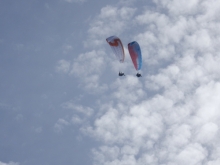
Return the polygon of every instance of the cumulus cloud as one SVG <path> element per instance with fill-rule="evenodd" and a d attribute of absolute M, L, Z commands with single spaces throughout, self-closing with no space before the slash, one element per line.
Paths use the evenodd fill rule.
<path fill-rule="evenodd" d="M 84 130 L 90 136 L 102 141 L 103 145 L 98 148 L 93 148 L 94 160 L 95 164 L 113 165 L 128 164 L 188 164 L 192 165 L 201 164 L 215 164 L 219 162 L 218 156 L 219 148 L 214 144 L 219 144 L 218 136 L 219 134 L 219 113 L 220 105 L 218 100 L 220 91 L 219 84 L 219 41 L 220 33 L 214 29 L 219 27 L 219 22 L 216 12 L 218 7 L 211 9 L 210 6 L 214 5 L 214 1 L 209 2 L 205 0 L 201 1 L 197 0 L 178 3 L 174 1 L 167 0 L 162 2 L 154 0 L 159 9 L 153 10 L 147 10 L 135 15 L 136 8 L 128 8 L 134 12 L 123 19 L 123 8 L 119 9 L 115 7 L 108 6 L 102 9 L 100 15 L 94 22 L 94 28 L 90 28 L 89 32 L 95 36 L 100 27 L 104 28 L 103 34 L 98 35 L 103 36 L 112 30 L 122 34 L 122 31 L 112 28 L 107 24 L 103 25 L 103 19 L 111 20 L 121 21 L 117 28 L 121 29 L 129 25 L 126 18 L 133 18 L 133 25 L 136 23 L 143 30 L 137 32 L 133 38 L 139 42 L 143 51 L 144 66 L 148 69 L 143 69 L 143 72 L 148 72 L 148 74 L 140 80 L 128 75 L 125 79 L 116 79 L 109 87 L 112 94 L 108 96 L 112 103 L 105 102 L 100 107 L 100 113 L 98 118 L 94 121 L 94 125 L 89 126 Z M 156 70 L 150 72 L 146 71 L 151 67 Z M 216 6 L 220 6 L 217 2 Z M 131 26 L 131 31 L 134 26 Z"/>
<path fill-rule="evenodd" d="M 163 7 L 167 9 L 170 13 L 171 14 L 175 15 L 173 16 L 183 15 L 188 14 L 186 15 L 192 14 L 190 15 L 195 14 L 197 13 L 199 9 L 198 6 L 200 2 L 200 0 L 188 0 L 180 2 L 177 0 L 169 1 L 171 0 L 166 0 L 162 2 L 158 1 L 159 0 L 154 0 L 155 3 L 162 6 Z"/>
<path fill-rule="evenodd" d="M 91 21 L 90 27 L 88 31 L 89 37 L 87 41 L 85 42 L 85 46 L 89 47 L 92 46 L 102 46 L 106 42 L 104 39 L 112 35 L 117 35 L 121 33 L 127 29 L 128 28 L 128 24 L 132 18 L 137 8 L 125 7 L 118 8 L 114 6 L 106 6 L 101 9 L 101 12 L 99 16 L 98 15 L 92 23 Z"/>
<path fill-rule="evenodd" d="M 105 65 L 106 65 L 104 59 L 106 56 L 105 52 L 100 50 L 101 51 L 94 51 L 88 52 L 84 54 L 80 54 L 76 60 L 74 60 L 72 67 L 71 65 L 71 69 L 70 73 L 78 78 L 83 81 L 84 85 L 84 88 L 94 92 L 102 92 L 106 90 L 107 88 L 107 86 L 103 83 L 101 83 L 100 78 L 103 73 L 104 73 Z"/>
<path fill-rule="evenodd" d="M 112 91 L 112 97 L 115 101 L 115 98 L 118 102 L 122 102 L 126 103 L 131 102 L 129 103 L 135 102 L 139 101 L 137 100 L 145 96 L 147 94 L 143 91 L 143 87 L 139 80 L 135 77 L 133 76 L 127 75 L 125 79 L 118 79 L 111 85 L 111 89 L 117 89 Z M 133 96 L 135 95 L 136 97 Z"/>
<path fill-rule="evenodd" d="M 87 135 L 101 142 L 100 146 L 92 150 L 95 165 L 122 165 L 126 164 L 135 165 L 151 164 L 154 165 L 162 164 L 175 165 L 187 164 L 191 165 L 206 164 L 211 165 L 219 163 L 220 148 L 219 133 L 220 104 L 219 100 L 220 88 L 220 55 L 220 39 L 219 24 L 218 10 L 220 5 L 217 1 L 197 0 L 180 2 L 175 0 L 168 0 L 162 1 L 154 0 L 156 8 L 142 8 L 144 12 L 138 13 L 135 7 L 127 7 L 107 6 L 101 9 L 100 13 L 93 21 L 88 31 L 88 38 L 85 44 L 92 49 L 97 49 L 80 55 L 73 63 L 72 69 L 70 73 L 75 76 L 86 76 L 82 80 L 85 86 L 88 90 L 101 89 L 106 93 L 105 97 L 101 97 L 96 93 L 99 101 L 96 101 L 97 110 L 93 113 L 95 117 L 94 122 L 82 126 L 81 130 Z M 129 74 L 122 78 L 108 79 L 107 83 L 100 79 L 103 72 L 111 63 L 108 57 L 104 59 L 107 55 L 104 48 L 100 46 L 105 42 L 105 38 L 109 36 L 108 34 L 119 34 L 125 38 L 138 41 L 142 49 L 143 57 L 143 77 L 139 79 Z M 79 115 L 75 113 L 70 120 L 74 123 L 83 123 Z M 125 36 L 124 31 L 131 32 L 129 37 Z M 66 104 L 65 107 L 71 107 L 71 104 Z M 79 105 L 78 110 L 82 111 Z"/>

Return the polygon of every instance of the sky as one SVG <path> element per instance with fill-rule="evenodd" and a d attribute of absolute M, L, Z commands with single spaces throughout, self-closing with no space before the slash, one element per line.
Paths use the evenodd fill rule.
<path fill-rule="evenodd" d="M 216 0 L 187 0 L 183 1 L 175 0 L 101 0 L 24 0 L 20 1 L 8 0 L 0 0 L 0 165 L 74 165 L 78 164 L 85 165 L 214 165 L 220 165 L 220 65 L 220 20 L 219 16 L 220 2 Z M 126 44 L 133 41 L 137 41 L 141 47 L 143 62 L 141 73 L 143 77 L 137 78 Z M 113 35 L 119 36 L 124 46 L 125 52 L 125 63 L 119 64 L 105 38 Z M 120 68 L 126 75 L 122 77 L 117 76 Z"/>

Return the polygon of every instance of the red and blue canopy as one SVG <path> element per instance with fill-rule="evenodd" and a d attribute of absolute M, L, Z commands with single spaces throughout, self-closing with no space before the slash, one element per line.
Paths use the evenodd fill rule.
<path fill-rule="evenodd" d="M 132 42 L 128 44 L 128 49 L 133 63 L 135 68 L 137 71 L 141 70 L 142 64 L 142 57 L 141 50 L 139 44 L 135 41 Z"/>

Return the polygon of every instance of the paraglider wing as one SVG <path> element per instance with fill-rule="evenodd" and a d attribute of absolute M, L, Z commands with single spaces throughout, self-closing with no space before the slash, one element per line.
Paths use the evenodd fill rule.
<path fill-rule="evenodd" d="M 141 50 L 139 44 L 135 41 L 132 42 L 128 44 L 128 49 L 133 63 L 136 70 L 139 71 L 141 69 L 142 65 L 142 57 Z"/>
<path fill-rule="evenodd" d="M 123 45 L 121 41 L 118 37 L 114 36 L 110 36 L 112 37 L 109 37 L 105 40 L 108 42 L 112 49 L 114 53 L 118 60 L 122 63 L 124 62 L 125 56 Z"/>

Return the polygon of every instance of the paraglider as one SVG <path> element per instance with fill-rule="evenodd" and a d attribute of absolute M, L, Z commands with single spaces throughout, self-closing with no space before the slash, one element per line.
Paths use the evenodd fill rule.
<path fill-rule="evenodd" d="M 121 72 L 119 72 L 119 76 L 125 76 L 125 74 Z"/>
<path fill-rule="evenodd" d="M 138 77 L 142 77 L 140 73 L 138 72 L 141 70 L 142 64 L 142 57 L 141 50 L 139 44 L 135 41 L 131 42 L 128 45 L 128 47 L 129 53 L 135 68 L 137 71 L 137 72 L 136 76 Z"/>
<path fill-rule="evenodd" d="M 120 39 L 119 38 L 115 36 L 110 36 L 112 37 L 108 37 L 106 40 L 112 49 L 116 57 L 119 61 L 121 63 L 123 63 L 125 58 L 124 48 L 122 43 Z M 125 74 L 119 71 L 119 76 L 125 76 Z"/>

